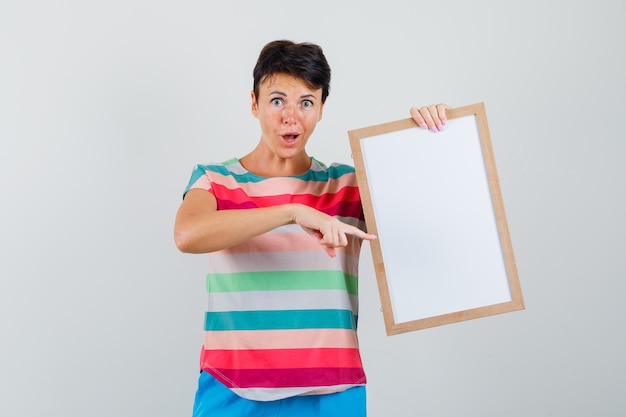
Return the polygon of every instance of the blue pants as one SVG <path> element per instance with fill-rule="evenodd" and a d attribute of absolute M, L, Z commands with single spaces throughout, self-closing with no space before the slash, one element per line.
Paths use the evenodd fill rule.
<path fill-rule="evenodd" d="M 264 402 L 245 399 L 237 395 L 205 371 L 200 374 L 199 382 L 194 404 L 193 417 L 346 417 L 366 417 L 366 395 L 364 386 L 354 387 L 345 391 L 333 394 L 298 396 L 280 400 Z"/>

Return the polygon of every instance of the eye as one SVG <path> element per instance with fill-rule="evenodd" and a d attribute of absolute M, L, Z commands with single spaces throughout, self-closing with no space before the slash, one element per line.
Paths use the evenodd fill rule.
<path fill-rule="evenodd" d="M 284 101 L 280 98 L 275 98 L 271 99 L 271 104 L 278 107 L 282 106 L 283 102 Z"/>
<path fill-rule="evenodd" d="M 307 109 L 313 107 L 313 102 L 310 100 L 303 100 L 303 102 L 301 104 L 302 108 Z"/>

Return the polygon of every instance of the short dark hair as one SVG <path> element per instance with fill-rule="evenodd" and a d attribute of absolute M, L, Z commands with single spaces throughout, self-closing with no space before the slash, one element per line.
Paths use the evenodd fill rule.
<path fill-rule="evenodd" d="M 266 44 L 260 53 L 253 72 L 254 83 L 253 88 L 256 97 L 258 97 L 260 84 L 267 78 L 280 73 L 289 75 L 304 80 L 308 87 L 315 89 L 322 88 L 322 103 L 324 103 L 330 91 L 331 70 L 321 47 L 315 44 L 306 42 L 298 43 L 288 40 L 277 40 Z"/>

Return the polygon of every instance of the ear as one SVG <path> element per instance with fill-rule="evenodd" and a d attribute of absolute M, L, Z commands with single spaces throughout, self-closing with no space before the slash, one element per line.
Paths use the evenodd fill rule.
<path fill-rule="evenodd" d="M 251 110 L 254 117 L 258 118 L 258 104 L 254 91 L 251 91 L 250 95 L 251 97 Z"/>

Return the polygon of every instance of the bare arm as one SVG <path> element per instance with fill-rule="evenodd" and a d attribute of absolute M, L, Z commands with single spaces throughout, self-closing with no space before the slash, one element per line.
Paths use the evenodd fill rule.
<path fill-rule="evenodd" d="M 290 204 L 261 208 L 238 210 L 217 210 L 217 202 L 212 194 L 204 190 L 195 189 L 188 192 L 176 215 L 174 234 L 176 246 L 184 253 L 206 253 L 228 248 L 286 224 L 298 224 L 322 245 L 330 256 L 335 256 L 335 248 L 347 245 L 346 233 L 365 239 L 372 239 L 376 237 L 310 207 L 299 204 Z"/>

